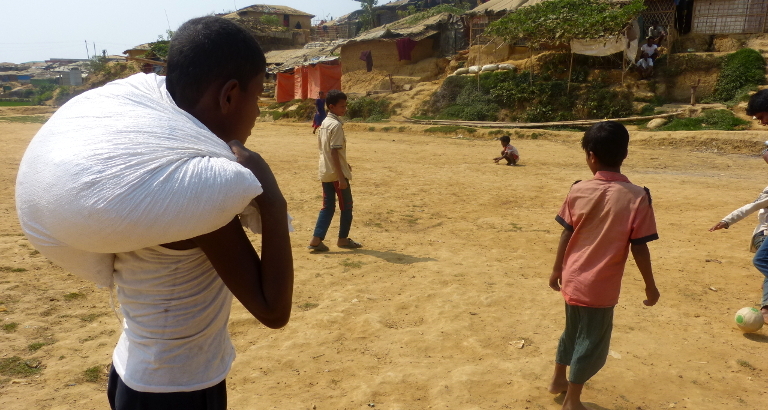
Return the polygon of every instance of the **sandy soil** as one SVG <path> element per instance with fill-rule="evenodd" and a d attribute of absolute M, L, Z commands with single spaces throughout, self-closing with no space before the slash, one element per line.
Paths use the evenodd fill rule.
<path fill-rule="evenodd" d="M 560 229 L 554 217 L 573 180 L 590 178 L 577 142 L 578 134 L 558 133 L 513 140 L 522 154 L 522 167 L 495 166 L 491 159 L 501 149 L 495 140 L 428 136 L 409 126 L 407 133 L 370 131 L 361 126 L 350 127 L 348 151 L 354 171 L 355 218 L 351 237 L 366 244 L 357 252 L 333 248 L 327 254 L 311 254 L 305 249 L 320 205 L 320 187 L 316 179 L 316 147 L 309 125 L 259 123 L 248 145 L 269 160 L 287 198 L 297 230 L 292 236 L 296 271 L 295 309 L 289 326 L 277 331 L 264 328 L 235 301 L 229 327 L 238 355 L 227 381 L 231 409 L 436 409 L 557 409 L 562 398 L 546 392 L 557 341 L 564 324 L 562 297 L 546 286 Z M 583 398 L 592 409 L 763 409 L 768 391 L 768 329 L 746 336 L 733 326 L 733 315 L 739 308 L 757 304 L 762 277 L 751 265 L 747 245 L 755 217 L 724 231 L 709 233 L 705 230 L 735 208 L 753 200 L 765 184 L 765 166 L 757 156 L 690 151 L 686 144 L 674 145 L 674 134 L 657 143 L 643 135 L 644 144 L 633 144 L 623 170 L 631 180 L 652 190 L 661 239 L 650 244 L 661 298 L 657 307 L 643 307 L 643 282 L 633 262 L 628 263 L 607 366 L 587 384 Z M 38 374 L 0 376 L 0 409 L 106 409 L 104 372 L 121 329 L 109 306 L 109 294 L 53 266 L 33 250 L 22 235 L 14 212 L 13 183 L 23 149 L 41 125 L 0 123 L 0 351 L 0 360 L 19 357 L 26 372 L 37 365 Z M 94 367 L 98 382 L 87 382 L 85 370 Z M 766 136 L 752 131 L 746 139 L 755 144 Z M 718 133 L 740 142 L 746 133 Z M 690 134 L 686 138 L 707 138 L 706 133 Z"/>

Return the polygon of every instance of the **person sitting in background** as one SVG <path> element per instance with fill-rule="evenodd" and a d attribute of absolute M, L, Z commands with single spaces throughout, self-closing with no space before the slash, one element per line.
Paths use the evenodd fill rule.
<path fill-rule="evenodd" d="M 658 55 L 658 46 L 653 42 L 653 38 L 647 37 L 647 42 L 640 47 L 641 53 L 641 58 L 636 62 L 641 79 L 646 79 L 653 75 L 654 62 Z"/>
<path fill-rule="evenodd" d="M 654 45 L 661 46 L 662 41 L 667 37 L 667 33 L 662 25 L 656 24 L 652 24 L 648 29 L 648 38 L 652 38 Z"/>

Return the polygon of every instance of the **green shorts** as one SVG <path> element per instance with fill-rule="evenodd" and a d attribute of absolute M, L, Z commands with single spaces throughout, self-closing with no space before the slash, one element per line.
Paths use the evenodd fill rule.
<path fill-rule="evenodd" d="M 556 357 L 556 363 L 563 365 L 570 366 L 569 381 L 575 384 L 583 384 L 598 372 L 604 365 L 608 356 L 613 322 L 614 307 L 604 308 L 599 308 L 576 306 L 566 304 L 566 327 L 559 341 Z"/>

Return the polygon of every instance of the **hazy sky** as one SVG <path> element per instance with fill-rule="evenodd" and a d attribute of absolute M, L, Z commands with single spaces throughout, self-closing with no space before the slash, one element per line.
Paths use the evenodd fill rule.
<path fill-rule="evenodd" d="M 4 0 L 0 9 L 2 17 L 0 24 L 0 62 L 19 63 L 31 61 L 40 61 L 52 58 L 87 58 L 85 41 L 87 41 L 89 53 L 93 56 L 93 44 L 99 53 L 105 48 L 109 54 L 121 54 L 124 50 L 143 43 L 154 41 L 170 27 L 173 31 L 188 19 L 214 13 L 226 12 L 256 4 L 285 5 L 315 15 L 317 19 L 332 17 L 336 18 L 360 8 L 360 2 L 351 0 L 267 0 L 258 3 L 253 0 L 81 0 L 32 0 L 18 1 Z"/>

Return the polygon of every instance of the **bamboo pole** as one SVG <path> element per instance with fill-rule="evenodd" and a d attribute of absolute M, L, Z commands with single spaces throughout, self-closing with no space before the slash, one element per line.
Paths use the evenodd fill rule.
<path fill-rule="evenodd" d="M 622 77 L 621 82 L 623 86 L 624 84 L 624 82 L 626 70 L 626 49 L 623 53 L 622 51 Z"/>
<path fill-rule="evenodd" d="M 608 121 L 626 122 L 627 121 L 641 121 L 659 118 L 664 118 L 676 116 L 682 114 L 681 110 L 676 112 L 646 116 L 639 116 L 609 119 L 597 119 L 553 122 L 530 123 L 495 122 L 487 121 L 464 121 L 442 120 L 421 120 L 405 117 L 405 121 L 418 124 L 433 125 L 451 125 L 477 127 L 498 128 L 541 128 L 559 126 L 589 126 L 599 122 Z"/>
<path fill-rule="evenodd" d="M 567 88 L 567 92 L 570 93 L 570 87 L 572 79 L 572 69 L 573 65 L 574 55 L 573 51 L 571 51 L 571 55 L 569 68 L 569 72 Z"/>

